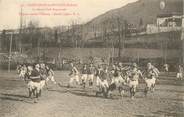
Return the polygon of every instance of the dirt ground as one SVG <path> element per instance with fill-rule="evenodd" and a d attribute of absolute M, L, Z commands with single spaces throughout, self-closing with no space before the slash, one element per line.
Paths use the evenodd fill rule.
<path fill-rule="evenodd" d="M 184 117 L 184 81 L 178 81 L 175 77 L 175 73 L 170 73 L 166 78 L 166 75 L 161 75 L 156 87 L 155 93 L 149 93 L 147 97 L 144 97 L 143 90 L 145 84 L 139 84 L 138 91 L 134 100 L 129 98 L 129 94 L 128 91 L 122 99 L 117 92 L 113 92 L 113 99 L 106 99 L 101 96 L 95 97 L 95 91 L 96 91 L 95 87 L 89 88 L 84 89 L 78 86 L 75 88 L 67 88 L 66 86 L 69 79 L 68 72 L 64 71 L 56 71 L 55 74 L 56 74 L 55 79 L 62 85 L 55 85 L 50 81 L 48 90 L 45 88 L 42 92 L 42 96 L 36 104 L 32 99 L 28 98 L 28 93 L 25 82 L 17 78 L 17 75 L 15 71 L 11 71 L 11 74 L 6 71 L 0 71 L 0 117 Z"/>

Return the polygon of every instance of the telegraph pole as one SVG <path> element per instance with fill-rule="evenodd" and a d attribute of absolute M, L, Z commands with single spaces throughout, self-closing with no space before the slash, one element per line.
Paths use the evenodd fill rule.
<path fill-rule="evenodd" d="M 162 56 L 163 54 L 162 59 L 163 57 L 162 62 L 163 63 L 165 64 L 166 62 L 167 57 L 166 59 L 167 53 L 167 40 L 166 40 L 165 44 L 163 40 L 161 43 L 162 54 L 163 52 Z M 161 0 L 160 3 L 160 7 L 161 11 L 164 11 L 166 6 L 166 1 L 165 0 Z M 160 32 L 160 28 L 159 24 L 157 24 L 158 30 L 157 37 L 157 39 Z"/>
<path fill-rule="evenodd" d="M 19 37 L 19 52 L 22 53 L 22 24 L 23 20 L 22 11 L 22 7 L 24 6 L 21 5 L 20 19 L 20 24 Z"/>
<path fill-rule="evenodd" d="M 9 52 L 9 56 L 8 59 L 9 57 L 8 68 L 8 72 L 10 72 L 11 66 L 11 62 L 12 54 L 11 56 L 12 44 L 13 32 L 11 33 L 10 42 Z"/>
<path fill-rule="evenodd" d="M 181 29 L 182 33 L 181 31 L 182 35 L 181 33 L 182 46 L 182 62 L 184 65 L 184 14 L 182 17 L 182 27 L 181 25 L 182 31 Z"/>
<path fill-rule="evenodd" d="M 128 25 L 127 20 L 124 20 L 124 29 L 122 26 L 123 31 L 122 29 L 123 38 L 122 43 L 122 48 L 124 52 L 125 46 L 125 42 L 127 35 Z"/>
<path fill-rule="evenodd" d="M 118 38 L 119 36 L 118 41 L 119 45 L 118 43 L 119 46 L 118 51 L 118 57 L 120 61 L 121 57 L 121 42 L 122 36 L 121 27 L 122 29 L 119 17 L 117 20 L 118 26 L 118 36 L 119 34 Z"/>

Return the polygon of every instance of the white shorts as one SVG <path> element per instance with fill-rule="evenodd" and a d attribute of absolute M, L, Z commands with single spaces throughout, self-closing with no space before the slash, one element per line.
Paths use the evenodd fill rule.
<path fill-rule="evenodd" d="M 98 83 L 96 85 L 100 87 L 106 87 L 104 86 L 109 87 L 107 80 L 103 80 L 103 81 L 98 77 L 100 76 L 95 77 L 97 78 L 96 81 L 97 79 L 96 83 Z"/>
<path fill-rule="evenodd" d="M 101 85 L 101 80 L 98 75 L 96 78 L 96 85 L 99 86 Z"/>
<path fill-rule="evenodd" d="M 113 83 L 118 84 L 126 81 L 120 76 L 116 77 L 113 77 L 111 83 L 112 85 Z"/>
<path fill-rule="evenodd" d="M 103 87 L 109 87 L 107 80 L 103 80 L 103 82 L 101 79 L 101 84 L 99 84 Z"/>
<path fill-rule="evenodd" d="M 81 81 L 82 79 L 85 83 L 88 77 L 88 75 L 86 74 L 82 74 L 81 79 Z"/>
<path fill-rule="evenodd" d="M 73 83 L 74 79 L 78 84 L 79 82 L 79 75 L 72 75 L 69 82 L 72 83 Z"/>
<path fill-rule="evenodd" d="M 129 87 L 137 87 L 138 83 L 138 80 L 130 80 L 129 83 Z"/>
<path fill-rule="evenodd" d="M 176 77 L 179 78 L 183 78 L 183 74 L 181 73 L 177 73 Z"/>
<path fill-rule="evenodd" d="M 24 77 L 26 73 L 25 71 L 21 71 L 19 75 L 20 78 L 24 78 Z"/>
<path fill-rule="evenodd" d="M 156 78 L 151 78 L 153 79 L 145 79 L 145 80 L 147 87 L 151 87 L 152 85 L 156 83 Z"/>
<path fill-rule="evenodd" d="M 50 80 L 56 84 L 56 82 L 54 78 L 54 76 L 48 76 L 46 80 L 48 82 Z"/>
<path fill-rule="evenodd" d="M 88 74 L 88 80 L 93 82 L 94 76 L 94 74 Z"/>
<path fill-rule="evenodd" d="M 164 69 L 167 73 L 169 70 L 168 68 L 164 68 Z"/>
<path fill-rule="evenodd" d="M 41 80 L 40 82 L 36 82 L 30 81 L 28 83 L 28 89 L 32 90 L 36 89 L 38 91 L 42 89 L 45 85 L 45 80 Z"/>

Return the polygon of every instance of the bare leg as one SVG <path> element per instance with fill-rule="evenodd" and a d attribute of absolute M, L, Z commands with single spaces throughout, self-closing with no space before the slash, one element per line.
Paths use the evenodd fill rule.
<path fill-rule="evenodd" d="M 28 88 L 29 94 L 29 98 L 31 98 L 33 91 L 32 90 Z"/>

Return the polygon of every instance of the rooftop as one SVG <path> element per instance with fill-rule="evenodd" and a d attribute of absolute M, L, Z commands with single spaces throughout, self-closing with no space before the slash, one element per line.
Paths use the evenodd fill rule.
<path fill-rule="evenodd" d="M 157 15 L 157 18 L 172 17 L 173 16 L 182 16 L 184 14 L 182 13 L 177 12 L 173 12 L 171 13 L 166 13 Z"/>

